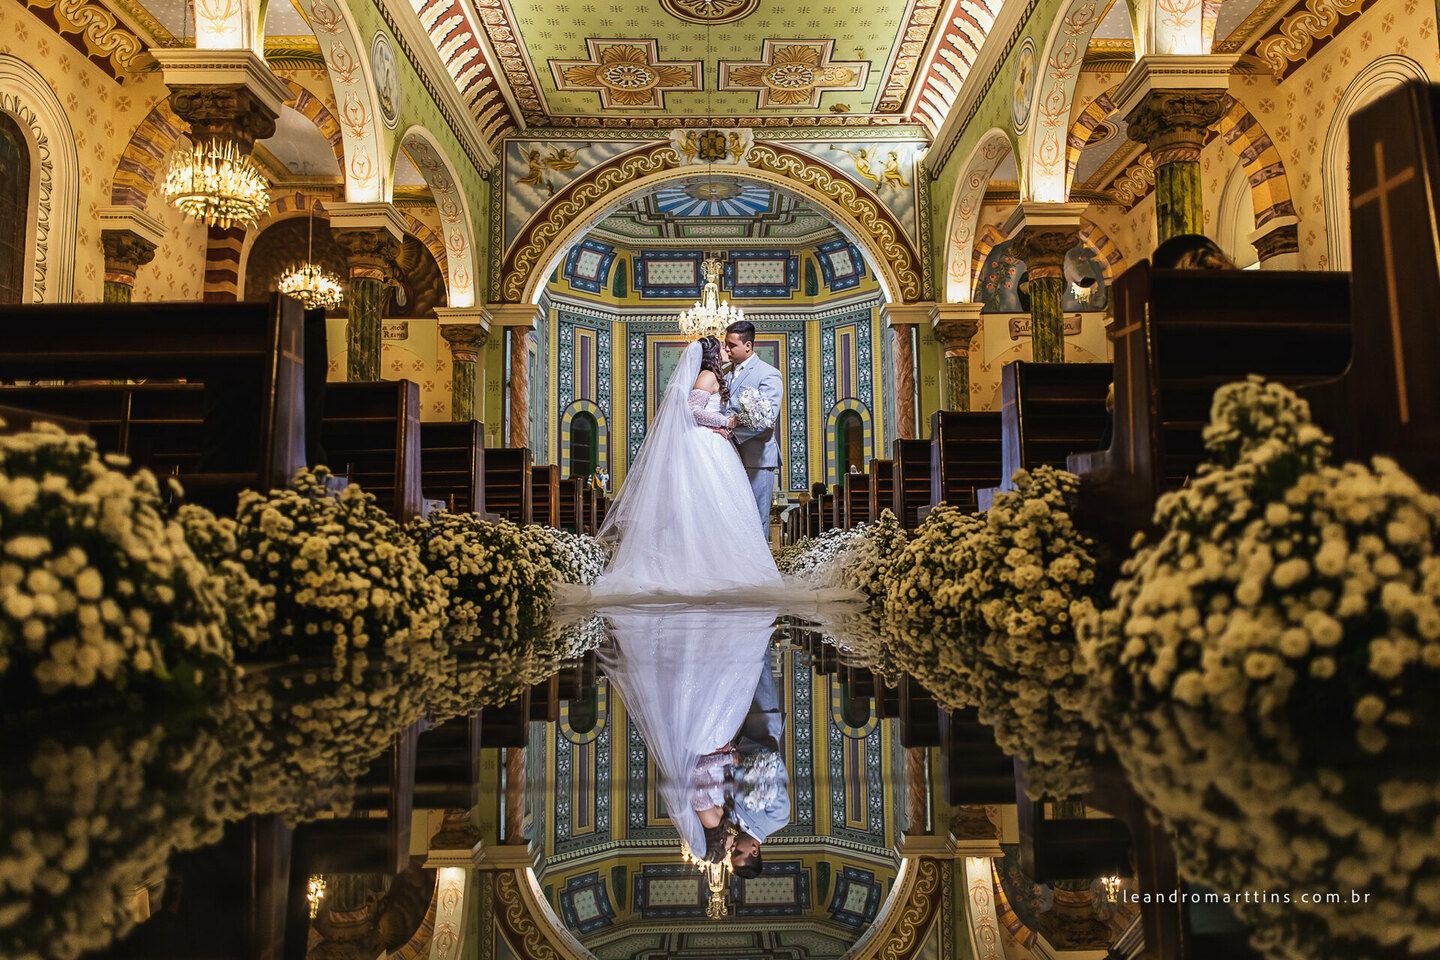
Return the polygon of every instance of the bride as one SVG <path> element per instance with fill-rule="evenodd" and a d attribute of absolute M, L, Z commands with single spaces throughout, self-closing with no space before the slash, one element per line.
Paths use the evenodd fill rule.
<path fill-rule="evenodd" d="M 782 582 L 768 544 L 756 522 L 756 502 L 736 448 L 720 431 L 734 425 L 723 412 L 729 401 L 723 370 L 725 347 L 716 337 L 704 337 L 688 346 L 669 381 L 653 424 L 597 536 L 614 550 L 608 568 L 589 592 L 590 598 L 616 602 L 664 597 L 693 599 L 721 594 L 753 595 L 756 590 L 781 587 Z"/>

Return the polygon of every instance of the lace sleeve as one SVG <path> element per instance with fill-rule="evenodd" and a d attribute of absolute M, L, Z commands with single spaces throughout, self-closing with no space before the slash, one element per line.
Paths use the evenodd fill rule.
<path fill-rule="evenodd" d="M 711 393 L 701 389 L 692 389 L 689 395 L 688 405 L 697 424 L 707 427 L 727 427 L 729 422 L 728 417 L 719 413 L 710 413 L 706 409 Z"/>

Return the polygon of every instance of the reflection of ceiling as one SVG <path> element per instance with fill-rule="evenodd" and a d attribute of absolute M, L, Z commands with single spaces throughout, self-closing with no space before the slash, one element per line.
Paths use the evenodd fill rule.
<path fill-rule="evenodd" d="M 839 234 L 824 215 L 796 198 L 739 179 L 719 176 L 669 186 L 617 209 L 591 232 L 608 242 L 671 241 L 694 243 L 715 240 L 733 246 L 744 246 L 746 241 L 767 245 L 803 246 L 819 242 Z"/>

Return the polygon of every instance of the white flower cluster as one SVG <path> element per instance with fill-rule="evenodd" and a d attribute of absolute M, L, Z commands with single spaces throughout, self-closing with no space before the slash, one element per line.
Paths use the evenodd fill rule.
<path fill-rule="evenodd" d="M 746 387 L 734 401 L 737 424 L 744 428 L 766 430 L 775 422 L 776 412 L 772 402 L 755 387 Z"/>
<path fill-rule="evenodd" d="M 733 773 L 735 803 L 743 808 L 756 812 L 762 812 L 773 806 L 778 798 L 780 782 L 785 776 L 782 759 L 776 751 L 762 748 L 744 755 Z"/>
<path fill-rule="evenodd" d="M 0 678 L 10 690 L 8 707 L 22 709 L 36 698 L 80 690 L 165 687 L 174 695 L 192 699 L 211 696 L 230 674 L 231 648 L 225 637 L 220 584 L 187 545 L 182 527 L 162 517 L 163 503 L 154 477 L 145 470 L 128 477 L 98 455 L 93 441 L 43 425 L 36 432 L 0 437 Z"/>
<path fill-rule="evenodd" d="M 880 519 L 856 528 L 857 536 L 850 539 L 844 551 L 838 555 L 830 566 L 831 573 L 827 578 L 836 586 L 859 592 L 872 602 L 882 601 L 886 590 L 886 580 L 892 563 L 906 545 L 907 537 L 898 520 L 890 510 L 882 510 Z"/>
<path fill-rule="evenodd" d="M 419 546 L 422 562 L 437 576 L 450 598 L 450 619 L 459 624 L 472 624 L 503 636 L 512 636 L 539 623 L 550 603 L 553 582 L 557 576 L 554 542 L 548 537 L 504 520 L 492 525 L 474 514 L 437 512 L 426 519 L 413 522 L 407 530 Z"/>
<path fill-rule="evenodd" d="M 1332 958 L 1373 955 L 1377 945 L 1406 947 L 1416 957 L 1440 948 L 1440 858 L 1440 796 L 1435 785 L 1436 680 L 1440 665 L 1440 499 L 1425 493 L 1393 463 L 1329 465 L 1330 439 L 1311 423 L 1307 406 L 1286 388 L 1253 380 L 1218 390 L 1205 438 L 1212 460 L 1187 487 L 1162 496 L 1155 513 L 1160 539 L 1137 550 L 1114 589 L 1112 606 L 1080 626 L 1083 665 L 1097 678 L 1094 715 L 1141 793 L 1172 830 L 1187 874 L 1219 889 L 1351 889 L 1371 895 L 1366 903 L 1241 906 L 1241 914 L 1257 925 L 1256 942 L 1272 957 Z"/>
<path fill-rule="evenodd" d="M 542 548 L 555 568 L 558 582 L 583 585 L 593 585 L 604 570 L 608 562 L 608 556 L 600 541 L 593 537 L 547 526 L 532 525 L 525 530 L 530 538 L 542 538 L 549 541 L 548 547 Z"/>
<path fill-rule="evenodd" d="M 858 538 L 864 535 L 865 525 L 859 525 L 849 530 L 833 528 L 822 533 L 817 537 L 807 537 L 796 543 L 775 552 L 775 559 L 780 573 L 795 576 L 823 577 L 828 575 L 838 557 Z"/>

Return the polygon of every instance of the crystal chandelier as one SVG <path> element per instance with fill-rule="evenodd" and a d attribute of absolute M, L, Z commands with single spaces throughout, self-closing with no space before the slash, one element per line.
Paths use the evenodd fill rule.
<path fill-rule="evenodd" d="M 728 852 L 723 860 L 716 862 L 705 860 L 693 854 L 688 845 L 682 841 L 682 854 L 685 862 L 695 865 L 705 875 L 710 895 L 706 910 L 707 918 L 714 920 L 724 919 L 728 914 L 726 884 L 729 874 L 733 869 Z"/>
<path fill-rule="evenodd" d="M 307 255 L 304 263 L 293 265 L 282 274 L 278 282 L 278 290 L 298 300 L 308 309 L 334 307 L 344 299 L 344 291 L 341 281 L 313 260 L 313 238 L 314 206 L 312 202 L 309 214 L 309 236 L 307 242 Z"/>
<path fill-rule="evenodd" d="M 696 340 L 706 336 L 713 336 L 717 339 L 723 339 L 728 326 L 743 319 L 743 310 L 719 299 L 719 283 L 722 267 L 720 259 L 712 257 L 706 259 L 702 266 L 706 278 L 701 301 L 697 301 L 693 307 L 680 313 L 678 319 L 679 330 L 690 340 Z"/>
<path fill-rule="evenodd" d="M 209 226 L 231 227 L 232 222 L 252 227 L 269 206 L 269 183 L 249 157 L 242 155 L 237 144 L 229 140 L 212 140 L 187 149 L 177 149 L 172 155 L 162 192 L 173 204 L 188 215 L 203 220 Z"/>

